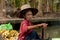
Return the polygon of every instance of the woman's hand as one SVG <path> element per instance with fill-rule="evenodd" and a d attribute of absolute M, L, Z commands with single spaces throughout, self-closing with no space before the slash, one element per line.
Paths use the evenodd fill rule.
<path fill-rule="evenodd" d="M 47 27 L 48 24 L 44 23 L 38 24 L 39 27 L 43 26 L 43 28 Z"/>
<path fill-rule="evenodd" d="M 42 24 L 38 24 L 38 27 L 42 27 L 42 28 L 46 29 L 48 24 L 44 23 L 40 23 Z"/>
<path fill-rule="evenodd" d="M 43 27 L 46 31 L 47 27 L 48 24 L 44 23 L 42 23 L 42 24 L 42 29 Z"/>

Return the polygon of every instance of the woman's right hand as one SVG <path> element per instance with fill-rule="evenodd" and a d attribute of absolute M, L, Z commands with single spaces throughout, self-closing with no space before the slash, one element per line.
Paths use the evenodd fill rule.
<path fill-rule="evenodd" d="M 40 23 L 42 24 L 38 24 L 38 27 L 43 27 L 43 28 L 47 27 L 48 24 L 44 23 Z"/>
<path fill-rule="evenodd" d="M 42 23 L 44 29 L 45 28 L 46 28 L 48 24 L 44 23 Z"/>

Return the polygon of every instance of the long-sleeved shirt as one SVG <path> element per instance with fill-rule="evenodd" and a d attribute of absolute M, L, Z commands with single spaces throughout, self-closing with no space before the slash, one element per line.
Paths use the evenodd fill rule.
<path fill-rule="evenodd" d="M 31 22 L 25 19 L 25 20 L 22 21 L 20 27 L 20 33 L 18 37 L 18 40 L 25 40 L 26 36 L 30 35 L 28 34 L 32 32 L 32 28 L 31 30 L 28 30 L 28 26 L 31 26 L 33 24 Z"/>

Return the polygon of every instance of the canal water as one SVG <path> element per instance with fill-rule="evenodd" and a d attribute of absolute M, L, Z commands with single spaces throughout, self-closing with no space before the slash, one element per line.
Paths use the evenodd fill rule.
<path fill-rule="evenodd" d="M 48 26 L 46 31 L 45 32 L 45 37 L 57 38 L 60 38 L 60 21 L 50 21 L 45 23 L 48 23 Z M 35 29 L 38 33 L 39 35 L 41 31 L 41 28 L 37 29 Z"/>
<path fill-rule="evenodd" d="M 50 35 L 52 38 L 60 38 L 60 21 L 52 21 L 51 23 L 50 21 L 50 26 L 48 26 L 47 31 Z"/>

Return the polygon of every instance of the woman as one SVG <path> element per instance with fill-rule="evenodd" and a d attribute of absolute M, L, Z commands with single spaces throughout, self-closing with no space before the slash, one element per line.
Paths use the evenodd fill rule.
<path fill-rule="evenodd" d="M 21 7 L 20 16 L 21 18 L 25 18 L 24 19 L 21 23 L 20 29 L 20 33 L 18 37 L 18 40 L 41 40 L 38 35 L 36 31 L 32 30 L 35 28 L 41 27 L 46 28 L 47 26 L 47 24 L 45 23 L 34 25 L 33 25 L 31 21 L 32 17 L 39 11 L 35 8 L 31 8 L 30 5 L 26 4 Z"/>

